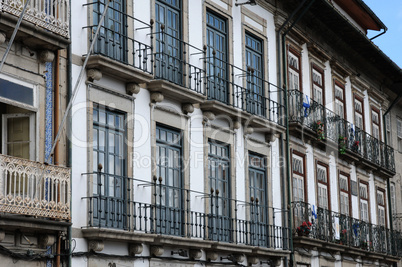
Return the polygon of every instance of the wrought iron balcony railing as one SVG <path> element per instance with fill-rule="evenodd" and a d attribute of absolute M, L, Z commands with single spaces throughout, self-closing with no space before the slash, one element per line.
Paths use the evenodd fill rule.
<path fill-rule="evenodd" d="M 51 32 L 57 34 L 66 38 L 69 38 L 69 24 L 70 8 L 68 0 L 51 1 L 43 0 L 31 0 L 27 7 L 23 19 L 24 20 Z M 17 0 L 1 0 L 1 11 L 19 17 L 21 14 L 25 4 L 25 1 Z"/>
<path fill-rule="evenodd" d="M 273 212 L 269 213 L 269 207 L 260 205 L 256 201 L 249 203 L 239 201 L 234 199 L 224 198 L 213 192 L 209 194 L 165 185 L 161 181 L 152 183 L 147 182 L 127 177 L 114 177 L 115 180 L 120 180 L 126 190 L 119 195 L 108 195 L 104 194 L 106 187 L 102 183 L 108 180 L 108 174 L 97 172 L 99 173 L 86 174 L 94 179 L 93 184 L 95 188 L 93 196 L 83 197 L 88 200 L 88 227 L 113 228 L 134 232 L 156 234 L 225 242 L 287 250 L 289 246 L 289 228 L 273 225 L 274 219 L 269 219 L 268 215 L 274 216 Z M 151 186 L 153 194 L 150 203 L 138 202 L 134 194 L 134 200 L 130 199 L 133 191 Z M 195 199 L 202 200 L 203 207 L 197 207 L 203 211 L 204 207 L 207 212 L 194 210 L 191 201 Z M 220 205 L 224 202 L 225 207 L 229 209 L 228 213 L 223 212 Z"/>
<path fill-rule="evenodd" d="M 279 99 L 284 97 L 283 90 L 259 77 L 250 69 L 246 71 L 216 57 L 214 52 L 206 49 L 200 49 L 165 31 L 163 26 L 159 25 L 154 33 L 154 25 L 148 24 L 112 7 L 109 7 L 118 19 L 119 23 L 110 24 L 104 23 L 102 26 L 94 48 L 94 54 L 104 56 L 116 61 L 133 67 L 151 75 L 157 80 L 165 80 L 208 98 L 210 100 L 215 100 L 251 114 L 284 126 L 284 106 Z M 100 11 L 105 4 L 98 1 L 88 4 L 93 6 L 95 17 L 100 15 Z M 90 41 L 99 26 L 95 18 L 93 25 L 87 27 L 89 31 Z M 138 41 L 139 37 L 145 40 L 149 38 L 148 44 Z M 144 29 L 149 29 L 149 33 L 140 33 Z M 141 27 L 132 29 L 130 25 L 136 25 Z"/>
<path fill-rule="evenodd" d="M 297 90 L 291 90 L 289 93 L 289 123 L 297 123 L 317 133 L 317 138 L 332 141 L 338 144 L 340 148 L 354 153 L 367 161 L 395 173 L 394 149 L 371 135 L 350 123 L 315 101 L 310 99 L 308 104 L 305 95 L 301 92 Z M 318 127 L 321 127 L 322 131 L 318 134 Z M 323 126 L 319 126 L 318 123 L 322 123 Z"/>
<path fill-rule="evenodd" d="M 381 225 L 376 225 L 345 215 L 317 207 L 316 212 L 309 203 L 301 202 L 292 202 L 293 218 L 293 234 L 296 236 L 302 236 L 323 241 L 373 252 L 397 256 L 402 256 L 402 233 L 396 231 L 392 231 Z"/>
<path fill-rule="evenodd" d="M 10 156 L 0 154 L 0 212 L 57 219 L 70 220 L 70 199 L 71 195 L 70 188 L 70 169 L 58 166 L 44 164 Z"/>
<path fill-rule="evenodd" d="M 120 22 L 125 26 L 117 30 L 113 24 L 108 26 L 102 25 L 98 36 L 94 46 L 93 54 L 104 56 L 147 73 L 153 74 L 153 56 L 152 47 L 149 45 L 136 40 L 132 37 L 128 35 L 126 27 L 127 23 L 131 25 L 139 24 L 146 28 L 150 28 L 152 26 L 124 13 L 121 13 L 111 7 L 108 8 L 118 13 L 122 21 Z M 90 42 L 92 42 L 96 31 L 99 25 L 95 22 L 94 24 L 86 27 L 89 31 Z M 88 5 L 93 5 L 98 4 L 98 2 L 94 2 Z"/>
<path fill-rule="evenodd" d="M 244 70 L 219 59 L 212 52 L 212 56 L 206 58 L 207 77 L 206 78 L 207 92 L 208 99 L 215 100 L 234 107 L 253 115 L 255 115 L 283 126 L 285 123 L 283 119 L 284 111 L 284 106 L 276 101 L 280 99 L 284 94 L 282 89 L 263 79 L 255 75 L 253 69 Z"/>

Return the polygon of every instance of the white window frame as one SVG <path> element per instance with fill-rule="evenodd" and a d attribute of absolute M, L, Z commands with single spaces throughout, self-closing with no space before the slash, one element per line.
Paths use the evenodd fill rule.
<path fill-rule="evenodd" d="M 401 154 L 402 152 L 402 119 L 398 118 L 397 119 L 397 134 L 398 150 Z"/>
<path fill-rule="evenodd" d="M 304 158 L 298 155 L 294 154 L 293 155 L 292 159 L 293 175 L 293 201 L 297 202 L 299 201 L 303 202 L 305 201 L 304 182 L 305 184 L 304 171 Z M 296 170 L 295 169 L 295 160 L 299 161 L 300 163 L 300 171 Z"/>
<path fill-rule="evenodd" d="M 381 140 L 380 133 L 380 113 L 373 109 L 371 109 L 372 128 L 372 136 L 377 139 L 380 140 Z"/>
<path fill-rule="evenodd" d="M 312 74 L 313 94 L 313 99 L 318 103 L 322 105 L 324 105 L 324 88 L 323 73 L 318 70 L 313 66 L 312 69 Z"/>
<path fill-rule="evenodd" d="M 363 102 L 359 99 L 355 97 L 354 100 L 355 120 L 355 124 L 360 130 L 364 130 L 364 117 Z"/>
<path fill-rule="evenodd" d="M 328 179 L 328 172 L 327 167 L 322 165 L 318 162 L 316 166 L 317 178 L 317 188 L 318 194 L 317 192 L 318 202 L 318 207 L 328 209 L 329 211 L 329 194 L 328 196 L 329 191 L 328 184 L 329 186 Z M 323 179 L 320 178 L 320 174 L 324 173 Z"/>
<path fill-rule="evenodd" d="M 344 94 L 344 88 L 340 87 L 339 85 L 335 83 L 334 91 L 335 95 L 335 113 L 343 119 L 345 118 L 345 111 L 344 107 L 345 103 Z"/>
<path fill-rule="evenodd" d="M 386 218 L 385 213 L 386 215 L 385 200 L 385 192 L 382 190 L 377 189 L 377 207 L 378 207 L 377 211 L 378 225 L 382 226 L 386 226 Z"/>
<path fill-rule="evenodd" d="M 29 146 L 29 160 L 35 160 L 36 156 L 35 150 L 36 146 L 36 141 L 35 137 L 36 137 L 35 117 L 35 113 L 17 113 L 13 114 L 3 114 L 2 117 L 2 130 L 3 134 L 2 149 L 2 154 L 6 155 L 8 154 L 7 149 L 7 138 L 8 140 L 7 131 L 7 123 L 8 119 L 13 118 L 17 118 L 28 117 L 29 119 L 29 129 L 30 127 L 29 137 L 30 141 Z"/>
<path fill-rule="evenodd" d="M 359 190 L 360 218 L 362 221 L 369 222 L 369 212 L 368 189 L 368 185 L 365 183 L 360 182 L 359 185 Z"/>
<path fill-rule="evenodd" d="M 300 62 L 299 57 L 290 51 L 288 51 L 288 61 L 289 81 L 289 90 L 300 90 Z"/>
<path fill-rule="evenodd" d="M 349 206 L 350 200 L 349 181 L 349 177 L 346 176 L 341 173 L 339 173 L 339 182 L 340 202 L 340 213 L 346 215 L 350 215 L 350 204 Z"/>

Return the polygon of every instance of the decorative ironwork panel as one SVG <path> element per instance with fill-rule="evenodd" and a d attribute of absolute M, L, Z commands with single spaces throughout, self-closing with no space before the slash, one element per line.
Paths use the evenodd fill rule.
<path fill-rule="evenodd" d="M 31 0 L 24 15 L 23 19 L 45 29 L 64 37 L 69 38 L 69 21 L 70 13 L 69 0 L 46 1 L 48 0 Z M 25 1 L 17 0 L 2 0 L 1 10 L 3 11 L 19 17 L 21 14 L 25 4 Z"/>
<path fill-rule="evenodd" d="M 71 195 L 70 188 L 70 169 L 63 167 L 51 165 L 47 165 L 40 163 L 5 155 L 0 155 L 0 212 L 60 219 L 66 220 L 70 220 L 70 199 Z"/>

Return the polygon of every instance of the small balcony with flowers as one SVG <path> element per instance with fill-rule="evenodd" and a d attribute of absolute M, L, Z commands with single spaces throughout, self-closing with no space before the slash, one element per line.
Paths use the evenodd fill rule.
<path fill-rule="evenodd" d="M 353 162 L 358 166 L 371 170 L 384 178 L 392 178 L 395 174 L 395 169 L 394 150 L 391 146 L 387 145 L 370 134 L 362 130 L 312 99 L 309 100 L 303 93 L 297 90 L 291 90 L 289 93 L 289 130 L 295 135 L 310 140 L 312 144 L 328 151 L 337 151 L 338 157 L 349 162 Z"/>
<path fill-rule="evenodd" d="M 146 181 L 130 177 L 111 175 L 100 171 L 82 174 L 83 179 L 87 178 L 93 186 L 93 194 L 83 197 L 87 202 L 88 211 L 87 224 L 82 230 L 83 236 L 89 240 L 100 244 L 105 241 L 124 242 L 141 246 L 151 246 L 152 251 L 158 250 L 158 255 L 169 249 L 173 251 L 178 249 L 188 252 L 185 257 L 190 257 L 195 250 L 201 253 L 201 248 L 206 254 L 207 259 L 215 263 L 224 263 L 225 259 L 217 258 L 218 254 L 247 257 L 247 262 L 255 264 L 260 260 L 267 261 L 268 257 L 279 260 L 289 254 L 289 228 L 275 224 L 279 211 L 275 210 L 264 203 L 259 203 L 258 199 L 251 198 L 249 202 L 224 197 L 218 189 L 212 189 L 207 193 L 164 184 L 162 177 L 154 177 L 153 182 Z M 112 193 L 107 193 L 107 183 L 112 179 L 119 188 Z"/>
<path fill-rule="evenodd" d="M 22 20 L 15 37 L 15 41 L 21 41 L 23 44 L 32 49 L 49 50 L 53 51 L 66 48 L 70 41 L 69 31 L 70 27 L 69 23 L 70 19 L 70 8 L 68 0 L 53 1 L 43 0 L 30 0 L 26 1 L 16 0 L 1 0 L 0 32 L 9 40 L 16 26 L 19 19 L 22 14 Z"/>
<path fill-rule="evenodd" d="M 396 263 L 402 255 L 402 233 L 398 231 L 392 231 L 384 226 L 374 224 L 342 214 L 318 207 L 305 202 L 292 202 L 293 224 L 293 235 L 294 247 L 312 248 L 316 247 L 320 250 L 330 251 L 332 253 L 340 253 L 343 255 L 347 255 L 353 258 L 360 257 L 374 260 L 381 259 L 389 263 Z"/>

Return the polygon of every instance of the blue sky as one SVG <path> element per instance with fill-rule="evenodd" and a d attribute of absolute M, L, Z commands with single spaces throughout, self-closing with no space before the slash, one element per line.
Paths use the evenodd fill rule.
<path fill-rule="evenodd" d="M 402 68 L 402 0 L 363 0 L 374 12 L 385 25 L 389 29 L 386 33 L 380 36 L 372 41 L 387 55 L 400 67 Z M 379 33 L 375 31 L 369 31 L 368 36 L 369 38 L 373 37 Z"/>

